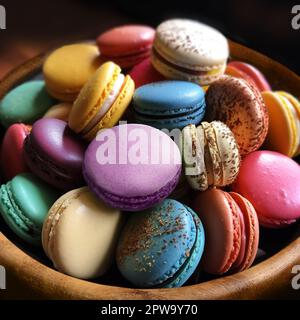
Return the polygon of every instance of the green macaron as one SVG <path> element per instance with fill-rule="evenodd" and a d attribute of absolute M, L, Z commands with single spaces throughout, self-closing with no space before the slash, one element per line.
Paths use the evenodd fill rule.
<path fill-rule="evenodd" d="M 0 104 L 0 116 L 1 122 L 4 127 L 9 127 L 11 124 L 21 122 L 26 124 L 30 124 L 39 118 L 43 116 L 46 111 L 57 102 L 51 97 L 50 97 L 46 90 L 44 81 L 40 80 L 26 82 L 16 87 L 7 93 L 1 101 Z"/>
<path fill-rule="evenodd" d="M 28 243 L 36 245 L 41 245 L 41 232 L 44 220 L 50 208 L 59 196 L 58 191 L 49 186 L 31 174 L 29 173 L 24 173 L 14 177 L 13 179 L 6 184 L 1 185 L 0 190 L 0 212 L 4 220 L 16 235 Z"/>

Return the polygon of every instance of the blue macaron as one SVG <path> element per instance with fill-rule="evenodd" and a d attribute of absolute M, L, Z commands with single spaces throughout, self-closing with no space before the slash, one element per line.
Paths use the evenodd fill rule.
<path fill-rule="evenodd" d="M 167 129 L 171 130 L 175 128 L 181 129 L 189 124 L 196 124 L 200 123 L 204 116 L 205 112 L 205 94 L 202 88 L 197 84 L 185 81 L 162 81 L 145 85 L 138 88 L 135 92 L 133 98 L 133 103 L 135 119 L 138 123 L 146 124 L 161 129 Z"/>
<path fill-rule="evenodd" d="M 177 201 L 169 199 L 166 199 L 154 207 L 145 211 L 132 214 L 126 224 L 119 239 L 116 257 L 118 267 L 123 276 L 134 285 L 140 287 L 179 287 L 187 281 L 196 269 L 202 256 L 205 241 L 204 230 L 200 220 L 193 210 Z"/>

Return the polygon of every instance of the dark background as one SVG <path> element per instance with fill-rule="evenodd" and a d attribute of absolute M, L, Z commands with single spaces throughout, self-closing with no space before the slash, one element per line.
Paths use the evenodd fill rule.
<path fill-rule="evenodd" d="M 291 9 L 298 1 L 238 0 L 219 1 L 215 0 L 172 0 L 167 2 L 162 0 L 134 1 L 115 0 L 105 1 L 62 0 L 56 1 L 28 0 L 24 1 L 10 0 L 0 0 L 0 4 L 6 6 L 7 18 L 7 30 L 0 30 L 0 79 L 4 76 L 10 69 L 23 61 L 41 52 L 62 44 L 89 38 L 94 38 L 101 32 L 110 27 L 126 23 L 141 23 L 156 26 L 164 19 L 172 17 L 186 17 L 196 19 L 212 25 L 219 29 L 228 37 L 264 53 L 288 66 L 300 75 L 300 57 L 298 49 L 300 40 L 300 30 L 293 30 L 291 26 L 292 13 Z"/>

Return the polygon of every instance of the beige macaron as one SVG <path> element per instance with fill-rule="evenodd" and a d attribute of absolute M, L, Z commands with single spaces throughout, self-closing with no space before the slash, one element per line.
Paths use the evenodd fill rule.
<path fill-rule="evenodd" d="M 197 127 L 194 125 L 189 125 L 183 129 L 183 153 L 186 178 L 192 188 L 194 189 L 203 191 L 212 186 L 218 187 L 222 187 L 233 183 L 238 173 L 240 165 L 240 157 L 237 143 L 232 132 L 224 123 L 217 121 L 212 121 L 211 123 L 203 122 Z"/>
<path fill-rule="evenodd" d="M 58 199 L 52 206 L 44 223 L 42 233 L 42 242 L 45 253 L 52 261 L 55 267 L 59 271 L 78 278 L 85 279 L 89 279 L 98 277 L 104 274 L 110 267 L 114 258 L 116 244 L 121 226 L 123 221 L 121 212 L 108 206 L 96 197 L 87 187 L 83 187 L 68 192 Z"/>
<path fill-rule="evenodd" d="M 44 115 L 43 118 L 54 118 L 62 120 L 68 122 L 69 115 L 72 107 L 72 103 L 63 102 L 52 106 Z"/>

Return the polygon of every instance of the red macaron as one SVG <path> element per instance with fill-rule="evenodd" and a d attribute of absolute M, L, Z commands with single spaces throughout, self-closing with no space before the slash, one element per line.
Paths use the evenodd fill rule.
<path fill-rule="evenodd" d="M 199 216 L 204 226 L 206 241 L 202 265 L 205 272 L 219 275 L 228 272 L 236 272 L 244 270 L 250 267 L 255 259 L 258 247 L 259 237 L 259 225 L 255 209 L 249 201 L 237 193 L 229 193 L 214 188 L 198 194 L 194 201 L 193 207 Z"/>
<path fill-rule="evenodd" d="M 25 172 L 29 171 L 27 166 L 23 155 L 24 145 L 24 141 L 27 136 L 30 132 L 31 126 L 20 123 L 17 123 L 12 125 L 7 129 L 2 142 L 1 150 L 0 154 L 1 162 L 1 172 L 3 177 L 6 181 L 10 180 L 19 174 Z"/>
<path fill-rule="evenodd" d="M 102 61 L 113 61 L 121 67 L 127 69 L 132 67 L 150 56 L 151 49 L 155 34 L 155 30 L 149 26 L 139 25 L 124 25 L 109 30 L 99 35 L 96 41 L 100 51 Z"/>
<path fill-rule="evenodd" d="M 264 91 L 271 90 L 271 87 L 264 75 L 255 67 L 247 63 L 239 61 L 232 61 L 228 63 L 225 73 L 232 76 L 236 77 L 241 78 L 249 82 L 250 82 L 257 87 L 260 92 Z"/>
<path fill-rule="evenodd" d="M 136 89 L 141 86 L 147 84 L 162 81 L 167 79 L 162 75 L 152 66 L 151 60 L 152 59 L 148 58 L 133 67 L 129 74 L 134 81 Z"/>

